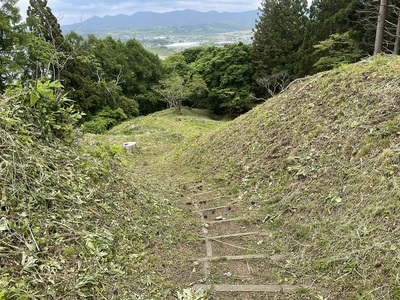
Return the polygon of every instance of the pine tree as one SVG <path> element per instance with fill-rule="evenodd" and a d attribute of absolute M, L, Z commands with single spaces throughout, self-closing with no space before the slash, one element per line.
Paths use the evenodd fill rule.
<path fill-rule="evenodd" d="M 308 75 L 321 70 L 320 68 L 315 68 L 315 64 L 322 58 L 324 51 L 319 51 L 315 46 L 328 43 L 333 40 L 337 40 L 339 34 L 342 38 L 346 37 L 347 42 L 351 43 L 353 48 L 358 50 L 361 38 L 357 26 L 357 11 L 360 0 L 314 0 L 310 7 L 310 17 L 304 37 L 303 43 L 298 54 L 298 64 L 296 70 L 297 77 Z M 345 47 L 345 51 L 349 50 Z"/>
<path fill-rule="evenodd" d="M 19 72 L 20 67 L 16 64 L 15 57 L 18 46 L 22 41 L 22 26 L 18 24 L 21 20 L 18 7 L 16 6 L 17 0 L 2 0 L 0 8 L 0 92 L 4 91 L 8 84 L 13 81 L 14 78 Z"/>
<path fill-rule="evenodd" d="M 302 43 L 307 21 L 307 0 L 264 0 L 260 9 L 261 12 L 259 20 L 255 27 L 253 40 L 254 52 L 254 57 L 255 77 L 259 78 L 286 71 L 293 75 L 295 63 L 295 55 Z"/>
<path fill-rule="evenodd" d="M 51 8 L 47 6 L 47 0 L 29 0 L 30 5 L 27 12 L 27 19 L 26 21 L 29 29 L 35 36 L 43 38 L 47 42 L 54 44 L 57 49 L 64 47 L 65 43 L 60 26 L 58 20 L 54 15 L 51 10 Z"/>
<path fill-rule="evenodd" d="M 66 43 L 57 19 L 53 14 L 51 10 L 47 5 L 47 0 L 29 0 L 30 6 L 28 7 L 26 23 L 33 37 L 30 43 L 30 61 L 34 62 L 34 66 L 30 68 L 35 68 L 36 79 L 39 77 L 51 75 L 54 80 L 61 80 L 61 73 L 68 61 L 70 53 L 70 46 Z"/>

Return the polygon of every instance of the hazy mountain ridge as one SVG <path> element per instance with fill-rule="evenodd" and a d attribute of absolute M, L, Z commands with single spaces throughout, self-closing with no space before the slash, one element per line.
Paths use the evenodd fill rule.
<path fill-rule="evenodd" d="M 139 12 L 129 16 L 121 14 L 121 15 L 100 17 L 95 16 L 83 22 L 70 25 L 65 25 L 61 26 L 64 33 L 74 30 L 79 33 L 90 33 L 106 31 L 161 27 L 181 27 L 211 24 L 224 27 L 230 27 L 234 30 L 249 30 L 254 28 L 258 14 L 257 10 L 233 13 L 227 12 L 220 13 L 215 11 L 202 12 L 191 10 L 183 10 L 181 11 L 173 11 L 164 13 L 148 12 Z"/>

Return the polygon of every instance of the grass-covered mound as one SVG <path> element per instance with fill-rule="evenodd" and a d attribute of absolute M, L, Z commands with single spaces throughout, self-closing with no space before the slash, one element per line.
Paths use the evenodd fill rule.
<path fill-rule="evenodd" d="M 177 278 L 182 267 L 178 262 L 185 262 L 182 246 L 194 239 L 184 230 L 190 221 L 182 210 L 175 207 L 165 199 L 162 185 L 148 184 L 140 174 L 132 174 L 124 162 L 127 157 L 121 147 L 98 143 L 88 144 L 72 130 L 74 122 L 80 117 L 59 92 L 60 85 L 55 83 L 44 83 L 35 88 L 17 88 L 0 97 L 0 299 L 165 299 L 175 294 L 179 286 Z"/>
<path fill-rule="evenodd" d="M 400 58 L 396 56 L 378 56 L 357 64 L 344 66 L 335 70 L 294 82 L 287 90 L 213 134 L 198 139 L 191 145 L 177 154 L 175 165 L 180 162 L 183 169 L 189 166 L 205 178 L 212 177 L 216 181 L 233 185 L 244 194 L 251 203 L 243 203 L 244 207 L 251 206 L 255 222 L 263 223 L 271 233 L 266 251 L 285 253 L 287 258 L 286 271 L 282 275 L 287 282 L 293 282 L 310 288 L 310 294 L 319 299 L 400 299 L 400 77 Z"/>
<path fill-rule="evenodd" d="M 170 171 L 179 177 L 179 174 L 172 169 L 165 170 L 163 162 L 164 158 L 169 156 L 171 151 L 186 141 L 213 131 L 221 126 L 224 122 L 229 121 L 229 117 L 217 116 L 204 109 L 193 109 L 183 108 L 181 112 L 171 109 L 161 111 L 145 116 L 134 118 L 116 126 L 103 135 L 92 136 L 87 135 L 94 140 L 100 140 L 109 144 L 115 144 L 120 145 L 125 142 L 132 141 L 137 143 L 137 150 L 134 155 L 130 157 L 129 166 L 137 170 L 133 172 L 138 173 L 148 172 L 157 174 L 166 177 L 161 173 Z"/>

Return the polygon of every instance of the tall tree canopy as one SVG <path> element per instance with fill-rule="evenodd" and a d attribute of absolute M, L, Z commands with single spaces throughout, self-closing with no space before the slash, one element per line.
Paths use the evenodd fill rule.
<path fill-rule="evenodd" d="M 55 80 L 61 80 L 61 72 L 64 68 L 69 58 L 70 50 L 63 36 L 58 20 L 52 12 L 51 8 L 47 6 L 47 0 L 29 0 L 30 5 L 28 8 L 26 22 L 32 36 L 29 42 L 29 60 L 32 64 L 31 68 L 36 71 L 29 71 L 36 74 L 36 81 L 39 77 L 50 76 Z"/>
<path fill-rule="evenodd" d="M 48 7 L 48 0 L 29 0 L 30 5 L 28 8 L 26 21 L 29 29 L 35 36 L 44 38 L 44 40 L 51 43 L 55 45 L 56 48 L 63 47 L 65 44 L 64 38 L 57 18 L 54 15 L 50 7 Z"/>
<path fill-rule="evenodd" d="M 92 63 L 92 72 L 97 81 L 112 82 L 120 87 L 122 93 L 127 97 L 135 100 L 139 103 L 142 113 L 152 112 L 153 107 L 157 107 L 157 105 L 149 105 L 149 101 L 153 104 L 157 102 L 154 98 L 155 96 L 151 88 L 161 78 L 162 68 L 160 59 L 155 55 L 147 50 L 135 39 L 130 39 L 125 42 L 108 37 L 104 39 L 99 39 L 92 35 L 90 35 L 87 40 L 85 47 L 87 56 L 93 55 L 94 60 Z"/>
<path fill-rule="evenodd" d="M 310 7 L 310 17 L 304 36 L 303 43 L 297 55 L 297 62 L 296 75 L 298 77 L 329 69 L 341 63 L 355 62 L 360 58 L 363 50 L 362 43 L 362 35 L 359 30 L 357 11 L 359 7 L 359 0 L 314 0 Z"/>
<path fill-rule="evenodd" d="M 293 75 L 296 58 L 296 53 L 303 42 L 303 38 L 307 22 L 307 0 L 264 0 L 261 5 L 260 11 L 261 11 L 259 20 L 255 27 L 254 34 L 253 43 L 255 74 L 256 78 L 267 76 L 283 71 L 287 71 Z"/>
<path fill-rule="evenodd" d="M 16 61 L 16 52 L 21 44 L 23 35 L 22 34 L 23 27 L 19 23 L 21 20 L 19 10 L 16 6 L 17 0 L 2 0 L 0 5 L 0 92 L 3 92 L 7 85 L 17 77 L 20 68 Z"/>
<path fill-rule="evenodd" d="M 192 63 L 190 67 L 191 78 L 195 75 L 199 75 L 205 82 L 209 91 L 208 97 L 204 98 L 203 105 L 218 113 L 240 113 L 244 111 L 248 108 L 252 101 L 250 96 L 252 88 L 252 77 L 253 73 L 252 60 L 252 46 L 239 43 L 220 48 L 214 47 L 206 49 L 198 55 L 197 60 Z"/>

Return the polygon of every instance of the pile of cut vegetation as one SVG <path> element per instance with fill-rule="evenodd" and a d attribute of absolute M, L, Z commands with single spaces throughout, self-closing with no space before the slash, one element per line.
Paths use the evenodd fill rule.
<path fill-rule="evenodd" d="M 319 299 L 400 299 L 400 58 L 396 56 L 377 56 L 356 64 L 346 66 L 292 83 L 287 90 L 211 135 L 197 139 L 191 149 L 179 151 L 179 160 L 184 168 L 189 165 L 205 178 L 212 177 L 215 181 L 232 185 L 246 196 L 248 201 L 242 203 L 244 208 L 251 208 L 253 220 L 270 232 L 266 253 L 284 253 L 287 259 L 282 280 L 308 287 L 311 295 Z"/>
<path fill-rule="evenodd" d="M 183 229 L 188 221 L 184 213 L 170 204 L 162 195 L 159 187 L 149 186 L 140 176 L 129 173 L 123 163 L 125 152 L 118 146 L 95 143 L 88 145 L 72 129 L 75 122 L 80 116 L 60 92 L 61 84 L 48 82 L 38 83 L 37 87 L 17 87 L 0 97 L 0 299 L 166 299 L 177 292 L 172 277 L 179 273 L 179 267 L 174 262 L 184 260 L 179 250 L 172 247 L 190 240 Z"/>

